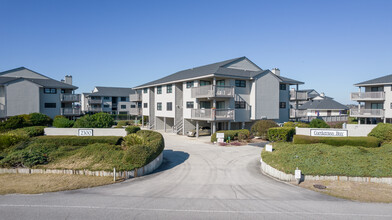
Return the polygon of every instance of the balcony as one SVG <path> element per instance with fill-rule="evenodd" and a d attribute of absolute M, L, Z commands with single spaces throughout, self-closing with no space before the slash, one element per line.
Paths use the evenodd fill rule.
<path fill-rule="evenodd" d="M 88 111 L 91 112 L 101 112 L 102 110 L 102 108 L 100 107 L 88 107 Z"/>
<path fill-rule="evenodd" d="M 60 95 L 61 102 L 80 102 L 81 98 L 81 95 L 79 94 L 61 94 L 61 97 Z"/>
<path fill-rule="evenodd" d="M 194 98 L 213 98 L 211 97 L 233 98 L 234 96 L 234 87 L 232 86 L 222 86 L 206 85 L 208 86 L 204 86 L 196 87 L 192 88 L 191 93 L 191 97 Z"/>
<path fill-rule="evenodd" d="M 303 91 L 296 91 L 291 90 L 290 93 L 290 99 L 291 101 L 298 100 L 307 100 L 308 98 L 308 93 Z"/>
<path fill-rule="evenodd" d="M 141 115 L 142 113 L 142 108 L 131 108 L 129 112 L 130 115 Z"/>
<path fill-rule="evenodd" d="M 89 99 L 88 102 L 90 104 L 102 104 L 102 100 L 100 99 Z"/>
<path fill-rule="evenodd" d="M 192 109 L 191 116 L 192 119 L 206 120 L 211 121 L 215 121 L 234 120 L 235 116 L 235 110 L 233 109 Z"/>
<path fill-rule="evenodd" d="M 142 101 L 142 95 L 137 93 L 135 94 L 130 94 L 129 96 L 129 100 L 132 102 L 137 102 Z"/>
<path fill-rule="evenodd" d="M 366 109 L 360 108 L 362 109 L 351 109 L 350 112 L 350 117 L 361 117 L 378 118 L 383 118 L 384 116 L 384 109 Z"/>
<path fill-rule="evenodd" d="M 305 117 L 307 116 L 307 112 L 308 111 L 304 110 L 290 109 L 290 118 L 300 118 Z"/>
<path fill-rule="evenodd" d="M 61 108 L 61 115 L 68 116 L 77 116 L 81 115 L 81 111 L 80 108 Z"/>
<path fill-rule="evenodd" d="M 385 100 L 385 92 L 354 92 L 352 93 L 351 94 L 351 100 L 356 101 L 381 101 Z"/>

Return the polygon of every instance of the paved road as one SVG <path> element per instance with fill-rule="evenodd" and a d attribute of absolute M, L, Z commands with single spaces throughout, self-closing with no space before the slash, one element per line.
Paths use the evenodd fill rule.
<path fill-rule="evenodd" d="M 36 195 L 12 195 L 0 196 L 0 219 L 381 219 L 392 219 L 392 205 L 386 204 L 374 204 L 353 202 L 335 198 L 273 180 L 261 174 L 259 170 L 259 157 L 261 148 L 256 146 L 226 147 L 220 147 L 207 144 L 208 139 L 204 138 L 197 140 L 165 133 L 166 149 L 164 153 L 164 163 L 158 171 L 153 174 L 139 178 L 112 185 L 87 189 Z"/>

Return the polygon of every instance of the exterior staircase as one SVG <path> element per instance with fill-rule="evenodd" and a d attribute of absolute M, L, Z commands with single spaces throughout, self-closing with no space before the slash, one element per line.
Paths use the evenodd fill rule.
<path fill-rule="evenodd" d="M 175 133 L 181 135 L 183 135 L 183 120 L 181 120 L 183 119 L 179 120 L 175 123 L 174 130 Z"/>

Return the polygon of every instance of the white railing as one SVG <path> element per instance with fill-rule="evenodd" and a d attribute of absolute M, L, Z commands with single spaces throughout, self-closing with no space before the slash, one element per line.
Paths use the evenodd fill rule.
<path fill-rule="evenodd" d="M 307 100 L 308 98 L 308 93 L 303 91 L 296 91 L 291 90 L 290 93 L 290 100 Z"/>
<path fill-rule="evenodd" d="M 290 109 L 290 118 L 295 118 L 306 117 L 307 115 L 307 110 L 302 110 Z"/>
<path fill-rule="evenodd" d="M 131 108 L 129 112 L 131 115 L 141 115 L 142 109 L 143 108 Z"/>
<path fill-rule="evenodd" d="M 142 98 L 141 94 L 137 93 L 135 94 L 130 94 L 129 96 L 129 100 L 135 102 L 143 100 L 142 99 Z"/>
<path fill-rule="evenodd" d="M 70 116 L 74 116 L 81 115 L 81 111 L 80 108 L 61 108 L 61 115 Z"/>
<path fill-rule="evenodd" d="M 366 109 L 360 108 L 362 109 L 350 109 L 350 116 L 353 117 L 384 117 L 384 109 Z"/>
<path fill-rule="evenodd" d="M 79 102 L 81 99 L 81 95 L 79 94 L 61 94 L 60 98 L 62 102 Z"/>
<path fill-rule="evenodd" d="M 385 92 L 352 92 L 351 95 L 351 100 L 355 101 L 356 100 L 385 100 Z"/>
<path fill-rule="evenodd" d="M 102 108 L 98 107 L 88 107 L 88 111 L 93 112 L 98 112 L 102 111 Z"/>
<path fill-rule="evenodd" d="M 194 98 L 216 97 L 234 97 L 234 87 L 232 86 L 218 86 L 209 85 L 205 86 L 195 87 L 191 89 L 191 97 Z"/>
<path fill-rule="evenodd" d="M 235 110 L 233 109 L 192 109 L 191 118 L 193 119 L 212 120 L 234 120 L 235 114 Z"/>
<path fill-rule="evenodd" d="M 100 99 L 89 99 L 88 102 L 90 104 L 101 104 L 102 102 L 102 100 Z"/>

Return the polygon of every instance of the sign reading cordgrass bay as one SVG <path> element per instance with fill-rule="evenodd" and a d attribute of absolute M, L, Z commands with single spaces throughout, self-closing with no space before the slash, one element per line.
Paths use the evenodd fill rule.
<path fill-rule="evenodd" d="M 346 137 L 348 136 L 348 132 L 347 130 L 343 130 L 337 129 L 338 130 L 321 129 L 311 129 L 310 132 L 310 136 L 330 137 Z"/>
<path fill-rule="evenodd" d="M 78 132 L 78 136 L 93 136 L 93 129 L 79 129 Z"/>

